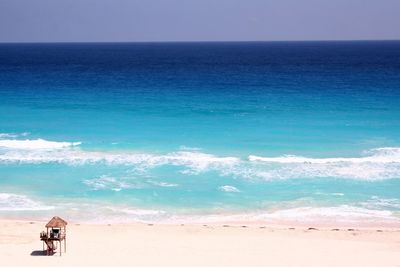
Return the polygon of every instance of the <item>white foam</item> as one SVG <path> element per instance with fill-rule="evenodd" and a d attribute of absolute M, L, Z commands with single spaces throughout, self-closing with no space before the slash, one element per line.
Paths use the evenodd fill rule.
<path fill-rule="evenodd" d="M 199 151 L 203 150 L 201 148 L 193 147 L 184 146 L 180 146 L 179 148 L 180 150 L 189 151 Z"/>
<path fill-rule="evenodd" d="M 387 223 L 400 225 L 400 216 L 392 211 L 381 208 L 387 208 L 387 203 L 393 207 L 398 205 L 398 199 L 379 199 L 382 205 L 374 206 L 364 206 L 363 203 L 359 203 L 354 206 L 350 205 L 331 206 L 323 207 L 302 206 L 294 208 L 282 208 L 276 209 L 272 207 L 265 210 L 238 212 L 223 210 L 212 212 L 208 211 L 207 213 L 195 210 L 165 210 L 152 208 L 146 209 L 128 206 L 110 205 L 106 203 L 94 202 L 61 202 L 57 204 L 57 208 L 70 214 L 69 218 L 75 218 L 80 221 L 87 221 L 97 223 L 114 221 L 119 223 L 136 221 L 137 222 L 178 223 L 254 222 L 281 223 L 304 223 L 355 224 L 360 225 L 372 223 L 381 224 Z M 4 193 L 0 193 L 0 211 L 44 211 L 56 209 L 54 207 L 44 205 L 23 195 Z M 377 201 L 378 197 L 374 197 L 370 200 Z"/>
<path fill-rule="evenodd" d="M 392 198 L 380 198 L 376 196 L 372 196 L 368 201 L 364 202 L 361 203 L 361 206 L 371 209 L 393 209 L 400 210 L 400 199 Z"/>
<path fill-rule="evenodd" d="M 121 212 L 125 214 L 131 215 L 142 216 L 146 216 L 150 215 L 152 216 L 157 215 L 161 215 L 166 214 L 166 212 L 161 210 L 144 209 L 126 208 L 128 207 L 123 208 L 107 207 L 107 208 L 116 212 Z"/>
<path fill-rule="evenodd" d="M 335 207 L 302 207 L 290 209 L 280 210 L 274 212 L 262 214 L 255 217 L 263 220 L 274 219 L 279 220 L 304 221 L 342 222 L 347 222 L 367 220 L 376 221 L 376 220 L 395 221 L 400 222 L 399 218 L 394 216 L 392 212 L 385 210 L 377 210 L 347 205 L 343 205 Z"/>
<path fill-rule="evenodd" d="M 0 133 L 0 139 L 5 139 L 10 138 L 14 139 L 20 137 L 20 136 L 25 137 L 29 135 L 31 133 L 27 132 L 24 132 L 19 134 L 15 133 Z"/>
<path fill-rule="evenodd" d="M 110 190 L 118 192 L 124 189 L 141 189 L 152 186 L 163 187 L 177 187 L 180 185 L 175 183 L 162 182 L 150 180 L 142 181 L 134 179 L 136 177 L 114 177 L 103 175 L 97 178 L 84 180 L 83 183 L 90 187 L 93 190 Z"/>
<path fill-rule="evenodd" d="M 18 137 L 18 135 L 13 133 L 0 133 L 0 139 L 7 138 L 14 138 Z"/>
<path fill-rule="evenodd" d="M 355 206 L 345 205 L 329 207 L 302 207 L 286 209 L 281 209 L 273 211 L 263 211 L 242 213 L 204 214 L 180 215 L 178 214 L 157 218 L 166 223 L 206 223 L 229 222 L 255 222 L 280 223 L 284 222 L 289 223 L 317 223 L 340 224 L 346 225 L 350 223 L 360 225 L 372 223 L 380 223 L 400 224 L 400 218 L 394 215 L 391 211 L 383 210 L 369 209 Z"/>
<path fill-rule="evenodd" d="M 237 188 L 233 186 L 229 185 L 223 185 L 225 186 L 220 186 L 219 189 L 220 191 L 224 192 L 228 192 L 237 193 L 241 191 Z"/>
<path fill-rule="evenodd" d="M 149 180 L 147 182 L 153 185 L 154 185 L 162 187 L 175 187 L 179 186 L 179 184 L 173 183 L 161 182 Z"/>
<path fill-rule="evenodd" d="M 277 179 L 315 178 L 338 178 L 364 180 L 380 180 L 391 179 L 400 177 L 400 163 L 374 164 L 369 164 L 365 163 L 361 164 L 351 163 L 337 163 L 335 164 L 295 164 L 274 166 L 270 169 L 255 168 L 247 170 L 246 176 L 250 178 L 257 178 L 266 180 Z"/>
<path fill-rule="evenodd" d="M 149 154 L 127 153 L 97 152 L 67 149 L 62 150 L 48 151 L 25 151 L 21 152 L 16 150 L 8 151 L 0 155 L 0 162 L 7 163 L 27 163 L 32 164 L 49 163 L 72 164 L 70 165 L 81 164 L 93 164 L 100 163 L 112 165 L 128 165 L 133 166 L 138 170 L 145 170 L 164 165 L 183 166 L 186 168 L 181 171 L 186 174 L 197 174 L 201 172 L 212 170 L 222 170 L 232 167 L 240 161 L 238 158 L 230 157 L 219 157 L 209 154 L 194 152 L 183 151 L 170 153 L 163 155 Z"/>
<path fill-rule="evenodd" d="M 0 148 L 14 149 L 25 150 L 35 150 L 39 149 L 44 150 L 59 149 L 68 147 L 77 146 L 81 144 L 80 142 L 61 142 L 49 141 L 41 139 L 31 140 L 23 140 L 8 139 L 4 140 L 0 140 Z"/>
<path fill-rule="evenodd" d="M 264 179 L 281 179 L 301 177 L 300 178 L 320 177 L 324 178 L 329 177 L 346 178 L 368 180 L 380 180 L 400 177 L 400 148 L 394 147 L 386 147 L 365 151 L 361 157 L 357 158 L 351 157 L 347 158 L 343 157 L 335 158 L 310 158 L 306 157 L 289 155 L 278 157 L 267 157 L 249 156 L 249 161 L 261 166 L 257 170 L 253 169 L 248 170 L 247 176 L 258 177 Z M 262 168 L 263 165 L 270 168 Z"/>
<path fill-rule="evenodd" d="M 321 195 L 334 196 L 343 196 L 346 194 L 338 192 L 332 193 L 317 192 L 313 194 L 317 195 Z"/>
<path fill-rule="evenodd" d="M 40 203 L 31 199 L 26 196 L 22 195 L 5 193 L 0 193 L 0 211 L 30 211 L 51 210 L 55 208 L 52 206 L 47 206 Z"/>
<path fill-rule="evenodd" d="M 314 178 L 336 178 L 370 180 L 396 179 L 400 178 L 400 148 L 379 148 L 365 152 L 360 158 L 328 158 L 322 159 L 291 156 L 268 158 L 263 157 L 249 156 L 249 160 L 242 160 L 237 157 L 222 157 L 197 151 L 181 151 L 164 154 L 127 153 L 85 151 L 76 146 L 80 143 L 54 142 L 45 141 L 46 145 L 40 146 L 33 145 L 32 147 L 45 147 L 54 149 L 27 149 L 11 148 L 0 150 L 0 164 L 11 163 L 22 163 L 31 164 L 52 163 L 74 165 L 90 164 L 123 165 L 129 166 L 134 173 L 145 173 L 156 167 L 165 166 L 176 166 L 180 168 L 178 171 L 186 175 L 197 175 L 204 172 L 215 171 L 221 176 L 229 176 L 248 179 L 260 179 L 264 180 L 279 179 Z M 24 145 L 20 147 L 30 147 Z"/>
<path fill-rule="evenodd" d="M 286 163 L 284 164 L 293 163 L 316 164 L 346 163 L 400 163 L 400 148 L 396 147 L 385 147 L 383 148 L 379 148 L 366 151 L 362 154 L 366 154 L 369 156 L 357 157 L 358 158 L 352 157 L 344 158 L 346 157 L 326 158 L 313 158 L 291 155 L 286 155 L 278 157 L 263 157 L 251 155 L 249 157 L 249 161 L 254 161 L 276 163 Z"/>
<path fill-rule="evenodd" d="M 154 222 L 160 223 L 165 221 L 165 218 L 169 218 L 170 214 L 162 210 L 147 209 L 143 209 L 124 206 L 104 206 L 100 208 L 100 213 L 94 214 L 96 220 L 91 222 L 97 223 L 103 221 L 108 222 L 112 221 L 118 223 L 130 222 L 134 221 L 135 222 L 141 222 L 145 223 Z"/>
<path fill-rule="evenodd" d="M 94 190 L 110 190 L 118 192 L 124 189 L 139 188 L 140 188 L 140 186 L 133 184 L 117 178 L 104 175 L 98 178 L 89 180 L 86 180 L 83 182 Z"/>

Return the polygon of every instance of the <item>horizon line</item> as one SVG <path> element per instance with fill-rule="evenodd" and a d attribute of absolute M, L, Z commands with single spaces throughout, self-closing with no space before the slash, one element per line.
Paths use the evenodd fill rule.
<path fill-rule="evenodd" d="M 0 44 L 97 44 L 118 44 L 151 43 L 270 43 L 285 42 L 289 43 L 302 42 L 393 42 L 400 41 L 400 39 L 344 39 L 320 40 L 316 39 L 314 40 L 223 40 L 209 41 L 205 40 L 195 41 L 187 41 L 183 40 L 177 41 L 36 41 L 33 42 L 29 41 L 0 41 Z"/>

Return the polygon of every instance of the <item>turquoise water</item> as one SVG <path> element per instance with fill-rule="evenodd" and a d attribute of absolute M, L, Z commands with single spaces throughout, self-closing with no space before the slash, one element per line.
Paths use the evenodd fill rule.
<path fill-rule="evenodd" d="M 56 214 L 77 221 L 132 221 L 185 222 L 241 220 L 304 222 L 366 223 L 399 224 L 400 218 L 400 42 L 277 42 L 272 43 L 44 44 L 1 44 L 0 52 L 0 216 L 16 218 L 44 218 Z"/>

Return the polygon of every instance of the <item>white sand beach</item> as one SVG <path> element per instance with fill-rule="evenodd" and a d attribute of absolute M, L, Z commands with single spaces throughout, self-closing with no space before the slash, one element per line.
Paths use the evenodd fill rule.
<path fill-rule="evenodd" d="M 0 220 L 0 266 L 29 266 L 33 267 L 54 266 L 365 266 L 400 266 L 400 229 L 352 229 L 280 227 L 249 225 L 161 225 L 153 224 L 99 225 L 77 224 L 70 223 L 67 227 L 67 253 L 62 255 L 42 256 L 42 245 L 38 234 L 43 230 L 46 222 L 28 221 Z"/>

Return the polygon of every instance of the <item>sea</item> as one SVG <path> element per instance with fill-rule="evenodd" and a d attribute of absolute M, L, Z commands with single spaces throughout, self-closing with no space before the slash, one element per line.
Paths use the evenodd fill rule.
<path fill-rule="evenodd" d="M 47 219 L 56 214 L 69 221 L 93 223 L 205 223 L 238 222 L 274 224 L 316 224 L 400 226 L 400 41 L 361 41 L 309 42 L 89 43 L 0 43 L 0 219 Z"/>

